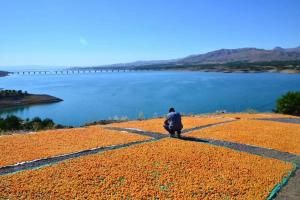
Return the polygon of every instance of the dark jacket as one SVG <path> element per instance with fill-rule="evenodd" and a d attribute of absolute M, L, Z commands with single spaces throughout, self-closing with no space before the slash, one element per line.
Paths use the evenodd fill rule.
<path fill-rule="evenodd" d="M 172 130 L 181 130 L 183 127 L 181 120 L 181 116 L 180 113 L 176 112 L 171 112 L 167 114 L 167 118 L 166 120 L 168 124 L 168 127 Z"/>

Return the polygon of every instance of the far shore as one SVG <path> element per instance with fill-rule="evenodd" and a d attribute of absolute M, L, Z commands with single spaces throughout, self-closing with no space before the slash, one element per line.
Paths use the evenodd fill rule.
<path fill-rule="evenodd" d="M 294 70 L 290 69 L 282 70 L 236 70 L 232 69 L 234 70 L 230 70 L 226 69 L 228 70 L 199 70 L 202 71 L 209 72 L 213 72 L 230 73 L 276 73 L 293 74 L 300 74 L 300 70 Z"/>
<path fill-rule="evenodd" d="M 153 68 L 153 71 L 174 71 L 181 72 L 179 71 L 186 72 L 207 72 L 224 73 L 247 73 L 251 74 L 252 73 L 274 73 L 291 74 L 300 74 L 300 70 L 294 70 L 290 69 L 284 70 L 244 70 L 226 69 L 203 69 L 199 70 L 191 69 L 173 69 L 155 70 Z"/>

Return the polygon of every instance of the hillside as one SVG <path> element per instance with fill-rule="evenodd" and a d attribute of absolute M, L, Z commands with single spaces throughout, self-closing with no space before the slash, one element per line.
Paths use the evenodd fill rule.
<path fill-rule="evenodd" d="M 230 49 L 222 49 L 204 54 L 193 55 L 179 60 L 175 63 L 184 64 L 217 64 L 233 62 L 260 62 L 281 61 L 285 61 L 300 60 L 300 47 L 296 48 L 285 49 L 278 47 L 271 50 L 252 48 Z"/>
<path fill-rule="evenodd" d="M 132 66 L 132 67 L 137 66 L 162 65 L 171 64 L 179 65 L 186 64 L 184 65 L 197 64 L 221 64 L 235 62 L 247 62 L 251 63 L 260 62 L 283 61 L 291 61 L 300 60 L 300 46 L 295 48 L 287 48 L 285 49 L 280 47 L 276 47 L 272 50 L 268 50 L 255 48 L 249 48 L 227 49 L 222 49 L 202 54 L 191 55 L 183 58 L 168 60 L 144 61 L 138 61 L 130 63 L 115 64 L 109 66 L 121 66 L 125 67 Z"/>
<path fill-rule="evenodd" d="M 214 51 L 202 54 L 191 55 L 183 58 L 169 60 L 139 61 L 128 63 L 122 63 L 103 66 L 89 67 L 84 67 L 87 69 L 97 69 L 101 68 L 110 69 L 114 68 L 123 69 L 148 70 L 190 70 L 203 71 L 226 72 L 275 72 L 296 73 L 300 73 L 300 47 L 292 48 L 286 48 L 276 47 L 273 49 L 269 50 L 254 48 L 224 49 Z"/>

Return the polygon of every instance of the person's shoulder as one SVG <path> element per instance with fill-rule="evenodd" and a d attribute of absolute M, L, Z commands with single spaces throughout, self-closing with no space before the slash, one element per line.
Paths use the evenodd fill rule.
<path fill-rule="evenodd" d="M 167 118 L 171 116 L 171 113 L 168 113 L 166 116 Z"/>
<path fill-rule="evenodd" d="M 169 116 L 173 116 L 177 113 L 173 112 L 171 112 L 167 114 L 168 118 Z"/>

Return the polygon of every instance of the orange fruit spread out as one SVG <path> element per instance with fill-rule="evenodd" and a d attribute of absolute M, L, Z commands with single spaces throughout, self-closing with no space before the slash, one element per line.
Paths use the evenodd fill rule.
<path fill-rule="evenodd" d="M 258 146 L 275 149 L 280 151 L 292 153 L 296 154 L 300 154 L 300 124 L 293 124 L 277 122 L 268 121 L 252 120 L 239 120 L 241 121 L 232 122 L 219 126 L 212 127 L 210 128 L 192 132 L 187 136 L 202 138 L 206 138 L 222 140 Z"/>
<path fill-rule="evenodd" d="M 35 133 L 8 135 L 0 137 L 0 166 L 15 164 L 21 162 L 44 158 L 46 157 L 64 154 L 80 151 L 93 148 L 114 145 L 149 139 L 149 137 L 133 134 L 106 130 L 99 126 L 91 126 L 84 128 L 61 129 L 59 130 L 43 131 Z"/>
<path fill-rule="evenodd" d="M 228 118 L 233 118 L 248 119 L 252 119 L 269 118 L 299 118 L 299 117 L 288 115 L 283 114 L 269 113 L 237 113 L 229 113 L 227 114 L 219 114 L 214 116 L 216 116 Z"/>
<path fill-rule="evenodd" d="M 293 167 L 290 163 L 235 151 L 228 149 L 194 142 L 190 142 L 174 139 L 164 139 L 157 142 L 151 142 L 111 151 L 70 160 L 54 165 L 35 170 L 30 170 L 10 175 L 0 177 L 0 197 L 10 199 L 110 199 L 228 199 L 266 199 L 271 191 Z"/>
<path fill-rule="evenodd" d="M 141 130 L 146 131 L 162 133 L 166 134 L 168 132 L 164 129 L 163 125 L 165 120 L 164 118 L 157 118 L 153 119 L 137 121 L 131 121 L 119 123 L 115 123 L 108 125 L 113 127 L 128 128 L 132 128 Z M 184 129 L 187 129 L 195 127 L 200 126 L 211 124 L 221 122 L 228 120 L 227 118 L 219 117 L 201 116 L 203 117 L 182 117 L 182 123 L 184 127 Z"/>

